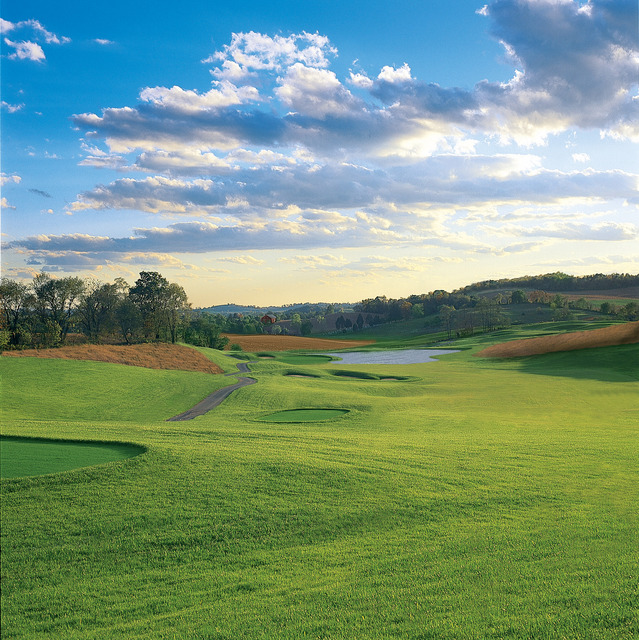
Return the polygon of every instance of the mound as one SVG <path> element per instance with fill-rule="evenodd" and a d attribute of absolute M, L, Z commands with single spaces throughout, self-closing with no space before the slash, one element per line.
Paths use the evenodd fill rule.
<path fill-rule="evenodd" d="M 303 349 L 319 351 L 352 348 L 373 344 L 375 341 L 340 340 L 291 336 L 259 334 L 255 335 L 231 334 L 223 334 L 228 338 L 231 344 L 239 344 L 244 351 L 254 352 L 259 351 L 282 351 Z"/>
<path fill-rule="evenodd" d="M 629 322 L 624 324 L 586 331 L 581 331 L 507 342 L 491 346 L 474 355 L 481 357 L 491 357 L 502 358 L 535 355 L 553 352 L 574 350 L 617 345 L 639 343 L 639 322 Z"/>
<path fill-rule="evenodd" d="M 21 357 L 31 357 L 97 361 L 129 365 L 155 369 L 163 369 L 196 371 L 214 374 L 222 373 L 222 369 L 199 352 L 194 349 L 179 345 L 167 344 L 138 344 L 125 346 L 107 345 L 89 345 L 67 346 L 53 349 L 13 351 L 2 352 L 2 356 Z"/>

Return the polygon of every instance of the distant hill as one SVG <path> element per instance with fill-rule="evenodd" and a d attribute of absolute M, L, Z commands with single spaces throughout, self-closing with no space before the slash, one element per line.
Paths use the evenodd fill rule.
<path fill-rule="evenodd" d="M 633 274 L 596 274 L 584 276 L 574 276 L 559 272 L 555 272 L 541 275 L 499 279 L 482 281 L 457 289 L 454 293 L 470 294 L 485 291 L 498 291 L 506 289 L 539 290 L 550 292 L 566 292 L 612 290 L 632 288 L 639 286 L 639 275 Z"/>
<path fill-rule="evenodd" d="M 230 303 L 197 309 L 197 310 L 215 314 L 230 315 L 237 313 L 247 315 L 263 315 L 267 313 L 272 313 L 278 316 L 281 315 L 289 316 L 294 313 L 298 313 L 303 317 L 318 315 L 323 315 L 330 305 L 338 310 L 342 311 L 352 310 L 354 304 L 350 303 L 310 303 L 306 302 L 304 303 L 295 303 L 287 305 L 263 307 Z"/>

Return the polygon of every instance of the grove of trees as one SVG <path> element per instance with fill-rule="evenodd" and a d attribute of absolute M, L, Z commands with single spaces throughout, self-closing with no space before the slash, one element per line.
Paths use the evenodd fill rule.
<path fill-rule="evenodd" d="M 93 343 L 128 343 L 158 341 L 175 343 L 180 340 L 201 346 L 222 348 L 227 341 L 220 333 L 230 330 L 244 332 L 246 323 L 243 319 L 218 317 L 193 311 L 184 290 L 180 285 L 170 282 L 159 273 L 144 271 L 132 286 L 119 277 L 113 284 L 73 277 L 55 278 L 46 273 L 37 274 L 31 283 L 27 284 L 5 278 L 0 281 L 0 348 L 9 349 L 56 347 L 67 343 L 71 334 L 84 336 L 84 340 Z"/>

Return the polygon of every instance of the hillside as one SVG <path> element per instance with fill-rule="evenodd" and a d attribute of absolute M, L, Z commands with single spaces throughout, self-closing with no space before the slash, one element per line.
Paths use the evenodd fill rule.
<path fill-rule="evenodd" d="M 492 358 L 505 358 L 527 356 L 548 353 L 618 345 L 639 343 L 639 322 L 631 322 L 598 329 L 545 336 L 521 340 L 516 340 L 491 346 L 475 354 L 479 357 Z"/>

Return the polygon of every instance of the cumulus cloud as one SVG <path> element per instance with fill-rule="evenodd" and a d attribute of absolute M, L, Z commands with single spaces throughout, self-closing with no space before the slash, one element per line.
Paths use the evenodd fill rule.
<path fill-rule="evenodd" d="M 14 174 L 8 175 L 3 172 L 0 175 L 0 185 L 3 185 L 12 182 L 17 184 L 21 182 L 21 176 Z"/>
<path fill-rule="evenodd" d="M 619 170 L 598 171 L 579 165 L 574 172 L 546 168 L 546 157 L 529 152 L 530 145 L 546 143 L 551 134 L 582 128 L 620 139 L 638 134 L 637 68 L 636 2 L 593 0 L 581 6 L 576 1 L 492 0 L 480 11 L 495 38 L 501 42 L 513 75 L 507 83 L 480 81 L 472 88 L 446 87 L 416 77 L 407 63 L 383 66 L 376 74 L 351 71 L 345 80 L 329 67 L 338 52 L 325 35 L 305 33 L 273 36 L 253 32 L 233 34 L 229 43 L 202 61 L 211 67 L 210 84 L 203 89 L 151 86 L 141 89 L 137 103 L 73 116 L 74 125 L 84 134 L 82 165 L 128 172 L 125 177 L 83 191 L 69 206 L 69 212 L 130 210 L 183 218 L 167 228 L 139 229 L 130 237 L 50 236 L 26 239 L 19 247 L 27 251 L 74 251 L 90 255 L 258 250 L 262 249 L 381 246 L 385 243 L 412 243 L 499 255 L 536 250 L 542 238 L 618 241 L 635 236 L 636 228 L 617 222 L 586 223 L 543 212 L 543 206 L 580 202 L 637 202 L 637 175 Z M 538 222 L 504 228 L 502 245 L 472 237 L 480 222 L 527 219 Z M 489 153 L 495 144 L 515 142 L 510 152 Z M 590 159 L 587 153 L 574 153 L 573 162 L 584 166 Z M 46 35 L 31 27 L 46 44 Z"/>
<path fill-rule="evenodd" d="M 31 19 L 30 20 L 22 21 L 15 23 L 5 20 L 1 20 L 0 25 L 0 30 L 3 34 L 15 32 L 26 32 L 31 39 L 27 40 L 15 41 L 5 37 L 4 40 L 6 45 L 15 50 L 7 56 L 9 59 L 28 60 L 37 62 L 41 62 L 45 60 L 45 53 L 40 43 L 61 45 L 71 42 L 70 38 L 63 36 L 59 36 L 49 31 L 37 20 Z"/>

